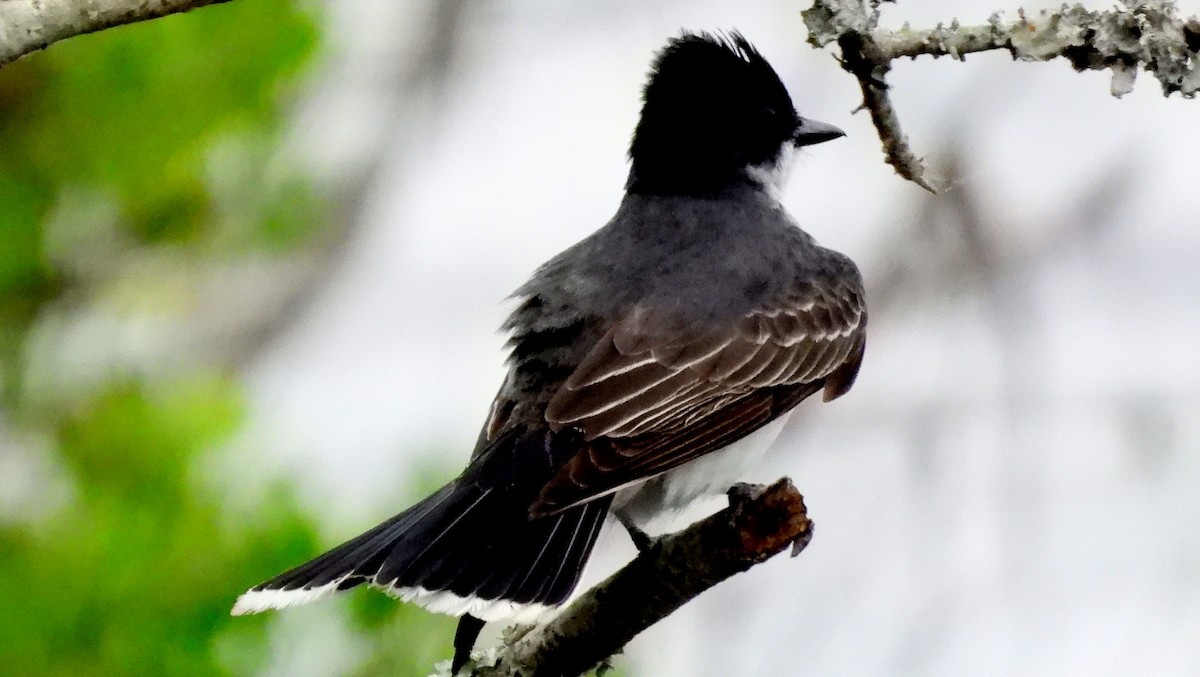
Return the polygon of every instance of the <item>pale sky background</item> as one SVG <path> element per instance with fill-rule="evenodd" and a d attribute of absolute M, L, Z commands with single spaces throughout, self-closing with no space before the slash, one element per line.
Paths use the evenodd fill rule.
<path fill-rule="evenodd" d="M 504 299 L 544 260 L 604 224 L 619 202 L 644 73 L 656 48 L 681 29 L 740 29 L 774 63 L 802 114 L 844 127 L 849 137 L 810 149 L 794 173 L 783 202 L 809 233 L 858 261 L 870 288 L 871 329 L 866 362 L 855 390 L 834 404 L 805 403 L 753 481 L 790 475 L 804 493 L 818 530 L 799 559 L 778 558 L 711 591 L 635 641 L 621 660 L 631 675 L 1188 675 L 1200 670 L 1200 329 L 1199 102 L 1162 98 L 1157 82 L 1144 74 L 1132 95 L 1111 98 L 1107 73 L 1074 73 L 1065 62 L 1016 64 L 1004 53 L 898 63 L 891 76 L 894 100 L 914 147 L 950 185 L 937 199 L 892 174 L 866 114 L 850 115 L 859 102 L 857 83 L 825 52 L 811 48 L 794 2 L 469 2 L 443 94 L 398 88 L 425 36 L 431 2 L 334 1 L 331 58 L 311 99 L 297 110 L 295 150 L 332 183 L 385 143 L 383 165 L 366 192 L 354 238 L 320 296 L 249 373 L 254 422 L 239 445 L 260 455 L 232 461 L 249 474 L 295 477 L 332 546 L 406 507 L 403 487 L 432 466 L 449 476 L 463 466 L 502 374 Z M 280 635 L 277 674 L 336 674 L 355 651 L 337 631 L 338 602 L 292 613 Z M 884 25 L 983 22 L 992 11 L 1018 7 L 980 0 L 912 0 L 885 7 Z M 964 200 L 980 210 L 981 230 L 997 252 L 990 268 L 963 258 L 960 221 L 947 205 Z M 601 543 L 600 563 L 609 567 L 632 551 L 619 533 Z M 959 175 L 944 175 L 952 143 L 959 149 Z"/>

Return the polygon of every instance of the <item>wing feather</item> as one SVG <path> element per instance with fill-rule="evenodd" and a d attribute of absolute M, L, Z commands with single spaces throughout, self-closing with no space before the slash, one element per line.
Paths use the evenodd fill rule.
<path fill-rule="evenodd" d="M 634 481 L 661 473 L 748 434 L 822 388 L 827 400 L 842 395 L 852 384 L 862 358 L 866 320 L 860 281 L 855 277 L 848 283 L 830 279 L 800 281 L 777 301 L 748 312 L 717 330 L 691 331 L 659 309 L 640 306 L 610 328 L 550 400 L 544 415 L 553 429 L 576 428 L 582 433 L 586 449 L 575 455 L 544 488 L 534 511 L 551 512 L 595 498 Z"/>
<path fill-rule="evenodd" d="M 687 383 L 672 383 L 679 372 L 662 366 L 656 363 L 651 363 L 599 382 L 591 383 L 582 388 L 567 391 L 570 395 L 562 398 L 556 402 L 555 418 L 567 424 L 587 419 L 603 420 L 611 417 L 610 411 L 618 407 L 625 409 L 638 407 L 639 397 L 650 393 L 650 399 L 665 397 L 661 393 L 671 394 Z M 623 412 L 616 415 L 623 416 Z"/>
<path fill-rule="evenodd" d="M 585 439 L 593 439 L 597 437 L 613 435 L 613 431 L 634 419 L 648 412 L 660 411 L 662 407 L 672 405 L 683 391 L 695 388 L 699 384 L 686 377 L 681 378 L 681 373 L 676 372 L 673 376 L 648 389 L 624 401 L 620 407 L 609 408 L 600 415 L 587 417 L 588 426 L 585 430 Z"/>
<path fill-rule="evenodd" d="M 752 380 L 759 376 L 763 371 L 780 353 L 780 348 L 769 342 L 765 342 L 756 349 L 753 357 L 738 370 L 721 382 L 731 389 L 739 389 L 750 384 Z"/>

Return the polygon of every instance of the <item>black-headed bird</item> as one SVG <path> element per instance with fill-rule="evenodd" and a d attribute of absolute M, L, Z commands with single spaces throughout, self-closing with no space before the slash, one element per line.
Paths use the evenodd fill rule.
<path fill-rule="evenodd" d="M 855 381 L 865 346 L 866 314 L 861 276 L 850 258 L 819 245 L 788 215 L 776 197 L 798 148 L 841 137 L 841 129 L 799 116 L 777 73 L 743 36 L 683 33 L 657 53 L 644 92 L 641 114 L 629 150 L 631 165 L 624 197 L 608 224 L 547 262 L 515 293 L 518 305 L 503 327 L 510 333 L 508 370 L 465 471 L 429 497 L 351 541 L 249 590 L 236 601 L 234 615 L 303 604 L 364 583 L 437 612 L 461 616 L 453 669 L 461 668 L 484 621 L 531 622 L 564 602 L 575 589 L 607 514 L 613 513 L 642 546 L 647 538 L 640 528 L 661 512 L 677 510 L 703 495 L 723 492 L 762 456 L 797 403 L 820 391 L 827 402 L 845 393 Z"/>

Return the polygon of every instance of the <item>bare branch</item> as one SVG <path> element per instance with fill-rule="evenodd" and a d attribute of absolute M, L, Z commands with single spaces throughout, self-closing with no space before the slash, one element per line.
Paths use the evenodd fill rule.
<path fill-rule="evenodd" d="M 751 491 L 730 490 L 730 507 L 696 523 L 682 531 L 663 537 L 621 570 L 582 595 L 550 623 L 511 640 L 501 651 L 496 666 L 475 669 L 476 677 L 556 677 L 582 674 L 622 649 L 628 641 L 699 594 L 730 577 L 764 561 L 790 547 L 796 555 L 810 540 L 813 529 L 800 494 L 786 477 L 768 487 L 756 487 Z"/>
<path fill-rule="evenodd" d="M 229 0 L 0 0 L 0 67 L 26 54 L 43 49 L 51 44 L 68 38 L 117 26 L 156 18 L 208 5 L 222 3 Z"/>
<path fill-rule="evenodd" d="M 875 41 L 871 37 L 863 38 L 859 33 L 846 33 L 838 40 L 843 52 L 842 67 L 857 77 L 863 94 L 862 108 L 868 110 L 882 142 L 886 160 L 900 176 L 911 181 L 934 194 L 938 192 L 924 177 L 925 168 L 922 160 L 914 154 L 901 128 L 898 115 L 891 101 L 885 77 L 890 68 L 890 60 L 883 55 Z"/>
<path fill-rule="evenodd" d="M 864 92 L 864 102 L 879 133 L 887 159 L 900 175 L 932 191 L 932 187 L 924 180 L 924 165 L 909 147 L 889 98 L 885 78 L 893 59 L 926 55 L 963 60 L 968 53 L 999 49 L 1008 50 L 1015 60 L 1042 61 L 1064 56 L 1076 70 L 1112 70 L 1111 93 L 1118 98 L 1132 90 L 1139 66 L 1159 79 L 1165 96 L 1176 92 L 1193 99 L 1200 90 L 1200 19 L 1181 19 L 1173 2 L 1166 0 L 1147 0 L 1135 5 L 1103 11 L 1090 11 L 1079 5 L 1041 11 L 1032 19 L 1019 9 L 1017 21 L 1005 23 L 999 12 L 992 15 L 986 25 L 960 26 L 957 19 L 929 30 L 914 30 L 905 25 L 899 32 L 878 28 L 880 2 L 872 0 L 869 7 L 863 0 L 815 0 L 813 6 L 803 12 L 812 46 L 820 48 L 836 41 L 842 51 L 842 67 L 856 76 Z"/>

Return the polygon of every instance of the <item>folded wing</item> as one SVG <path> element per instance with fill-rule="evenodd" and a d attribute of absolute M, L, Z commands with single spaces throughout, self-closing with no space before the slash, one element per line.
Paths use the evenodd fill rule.
<path fill-rule="evenodd" d="M 608 330 L 549 402 L 545 418 L 556 429 L 572 427 L 582 431 L 586 444 L 546 485 L 533 509 L 535 513 L 550 513 L 575 505 L 665 471 L 742 438 L 821 389 L 827 402 L 848 391 L 857 373 L 864 350 L 866 315 L 857 275 L 852 281 L 833 279 L 801 284 L 778 300 L 750 312 L 718 329 L 699 332 L 674 327 L 669 318 L 651 308 L 639 307 Z"/>

